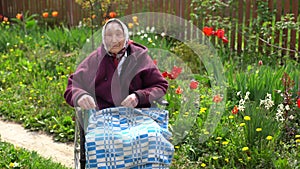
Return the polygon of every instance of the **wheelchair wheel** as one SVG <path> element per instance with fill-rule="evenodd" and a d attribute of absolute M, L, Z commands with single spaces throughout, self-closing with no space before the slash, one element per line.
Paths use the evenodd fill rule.
<path fill-rule="evenodd" d="M 75 123 L 75 129 L 74 144 L 74 159 L 75 169 L 79 169 L 80 167 L 80 141 L 79 137 L 80 139 L 79 126 L 80 128 L 78 120 L 76 118 Z"/>
<path fill-rule="evenodd" d="M 83 126 L 80 124 L 83 124 L 82 113 L 82 111 L 76 111 L 75 129 L 74 144 L 74 159 L 75 169 L 85 169 L 86 163 L 85 145 L 85 138 Z"/>

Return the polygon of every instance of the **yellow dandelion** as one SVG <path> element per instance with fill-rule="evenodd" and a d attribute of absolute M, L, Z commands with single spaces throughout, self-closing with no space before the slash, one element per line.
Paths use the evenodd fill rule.
<path fill-rule="evenodd" d="M 215 139 L 220 140 L 222 139 L 222 137 L 218 137 Z"/>
<path fill-rule="evenodd" d="M 128 23 L 128 27 L 129 29 L 133 28 L 134 24 L 132 23 Z"/>
<path fill-rule="evenodd" d="M 55 52 L 51 50 L 50 53 L 51 54 L 53 54 Z"/>
<path fill-rule="evenodd" d="M 296 143 L 300 143 L 300 139 L 296 139 Z"/>
<path fill-rule="evenodd" d="M 207 164 L 203 163 L 202 162 L 201 167 L 206 167 L 206 165 Z"/>
<path fill-rule="evenodd" d="M 133 16 L 132 19 L 134 23 L 137 23 L 138 21 L 138 17 L 137 16 Z"/>
<path fill-rule="evenodd" d="M 262 128 L 256 128 L 257 133 L 258 132 L 262 131 Z"/>
<path fill-rule="evenodd" d="M 12 52 L 15 50 L 13 49 L 8 50 L 11 52 Z"/>
<path fill-rule="evenodd" d="M 244 120 L 248 121 L 251 120 L 250 116 L 246 116 L 245 115 Z"/>
<path fill-rule="evenodd" d="M 230 142 L 227 141 L 224 141 L 223 140 L 222 145 L 226 145 Z"/>
<path fill-rule="evenodd" d="M 207 109 L 208 108 L 202 108 L 201 106 L 200 111 L 200 113 L 204 113 Z"/>
<path fill-rule="evenodd" d="M 300 138 L 300 135 L 295 135 L 295 138 Z"/>
<path fill-rule="evenodd" d="M 266 139 L 268 140 L 272 140 L 274 138 L 271 136 L 267 136 Z"/>
<path fill-rule="evenodd" d="M 240 123 L 240 127 L 246 126 L 245 125 L 245 123 Z"/>
<path fill-rule="evenodd" d="M 235 117 L 231 115 L 227 118 L 232 119 Z"/>
<path fill-rule="evenodd" d="M 179 149 L 181 147 L 179 146 L 175 146 L 176 149 Z"/>
<path fill-rule="evenodd" d="M 228 157 L 227 159 L 226 157 L 225 160 L 228 164 L 229 160 Z"/>
<path fill-rule="evenodd" d="M 207 131 L 205 131 L 204 134 L 208 135 L 210 133 Z"/>
<path fill-rule="evenodd" d="M 217 156 L 213 156 L 212 159 L 217 160 L 219 158 Z"/>
<path fill-rule="evenodd" d="M 251 157 L 247 157 L 247 160 L 251 160 Z"/>
<path fill-rule="evenodd" d="M 9 167 L 13 168 L 14 167 L 14 163 L 10 162 Z"/>
<path fill-rule="evenodd" d="M 250 149 L 248 147 L 244 147 L 243 146 L 242 151 L 248 151 Z"/>
<path fill-rule="evenodd" d="M 172 88 L 175 88 L 175 86 L 173 85 L 169 86 Z"/>
<path fill-rule="evenodd" d="M 205 98 L 205 95 L 201 95 L 200 98 L 203 99 Z"/>

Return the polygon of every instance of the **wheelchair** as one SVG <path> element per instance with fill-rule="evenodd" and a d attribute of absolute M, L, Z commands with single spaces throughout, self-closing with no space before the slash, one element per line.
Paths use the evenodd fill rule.
<path fill-rule="evenodd" d="M 87 160 L 85 145 L 86 140 L 85 137 L 85 130 L 88 124 L 88 120 L 92 112 L 91 110 L 85 111 L 78 107 L 75 107 L 75 127 L 74 146 L 74 161 L 75 169 L 85 169 L 86 167 Z M 162 106 L 166 107 L 170 104 L 167 101 L 161 98 L 156 101 L 154 101 L 151 107 L 157 107 Z"/>

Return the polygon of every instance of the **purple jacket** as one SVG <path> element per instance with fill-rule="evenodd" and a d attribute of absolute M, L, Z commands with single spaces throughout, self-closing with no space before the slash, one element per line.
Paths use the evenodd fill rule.
<path fill-rule="evenodd" d="M 168 83 L 152 60 L 148 54 L 148 49 L 145 47 L 135 43 L 131 43 L 127 49 L 127 58 L 122 66 L 120 77 L 118 74 L 115 66 L 113 62 L 113 58 L 107 54 L 103 46 L 100 47 L 84 60 L 78 67 L 75 73 L 71 74 L 68 80 L 68 84 L 64 96 L 67 103 L 72 106 L 77 106 L 77 99 L 84 94 L 90 94 L 96 101 L 97 107 L 100 109 L 111 107 L 120 106 L 120 103 L 130 94 L 134 93 L 138 96 L 139 102 L 137 107 L 150 107 L 153 101 L 158 99 L 164 96 L 168 87 Z"/>

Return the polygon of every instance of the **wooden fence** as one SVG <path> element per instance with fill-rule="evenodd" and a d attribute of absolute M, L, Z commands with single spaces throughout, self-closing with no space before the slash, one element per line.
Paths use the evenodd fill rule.
<path fill-rule="evenodd" d="M 66 23 L 71 26 L 77 25 L 79 21 L 88 16 L 88 12 L 81 9 L 79 5 L 75 3 L 75 0 L 0 0 L 0 14 L 1 14 L 11 17 L 15 17 L 17 13 L 22 12 L 29 11 L 32 13 L 38 13 L 40 14 L 45 11 L 57 10 L 59 13 L 58 19 Z M 228 6 L 224 11 L 217 11 L 219 16 L 235 18 L 238 24 L 234 23 L 229 24 L 231 25 L 230 30 L 225 30 L 229 40 L 230 47 L 236 51 L 242 52 L 247 44 L 248 34 L 243 33 L 244 27 L 250 27 L 257 15 L 257 2 L 260 0 L 235 0 L 232 6 Z M 178 16 L 187 20 L 191 20 L 190 13 L 193 11 L 190 6 L 193 0 L 123 0 L 128 2 L 128 7 L 125 12 L 126 15 L 143 12 L 156 12 L 169 13 Z M 257 50 L 263 52 L 267 55 L 271 52 L 281 51 L 281 55 L 289 54 L 292 57 L 299 56 L 300 47 L 299 43 L 300 39 L 300 34 L 299 30 L 291 29 L 292 30 L 285 29 L 281 31 L 272 32 L 272 36 L 274 36 L 271 41 L 265 42 L 268 37 L 264 37 L 260 35 L 257 36 Z M 295 21 L 300 20 L 299 14 L 300 12 L 300 0 L 263 0 L 268 3 L 269 10 L 277 9 L 273 19 L 278 22 L 282 16 L 288 13 L 293 13 L 295 17 Z M 206 26 L 203 21 L 193 21 L 200 29 L 204 26 Z M 279 50 L 282 48 L 287 48 L 291 50 Z M 267 48 L 272 50 L 265 51 L 266 47 Z"/>

